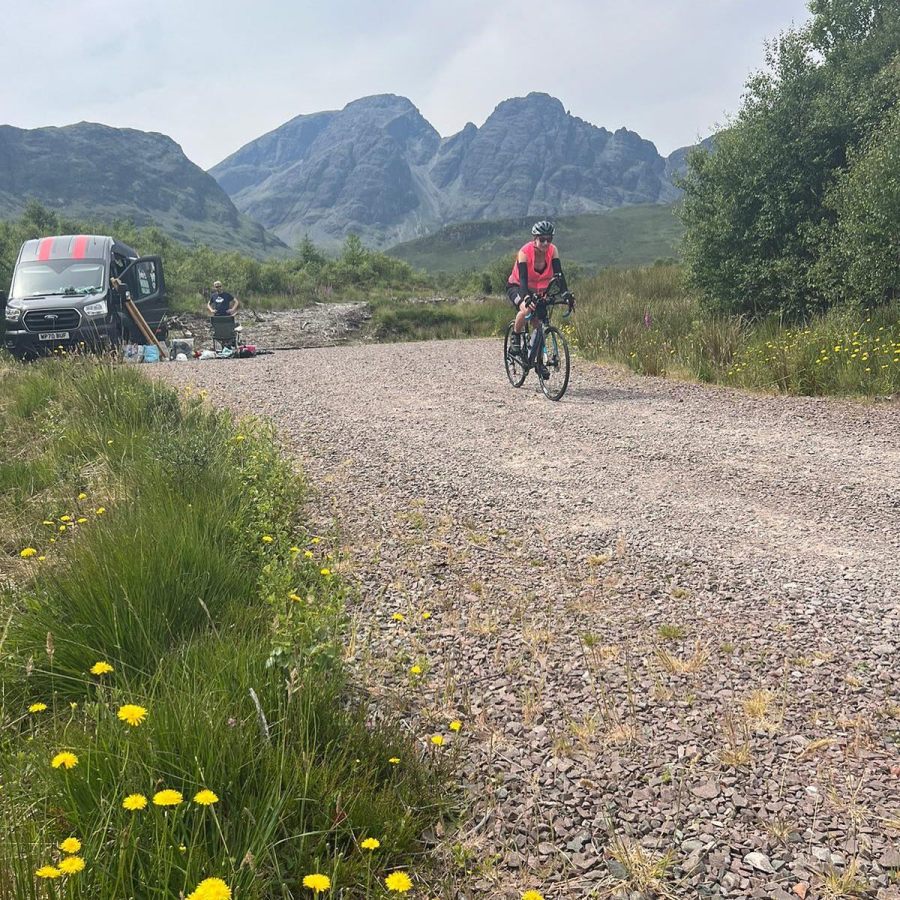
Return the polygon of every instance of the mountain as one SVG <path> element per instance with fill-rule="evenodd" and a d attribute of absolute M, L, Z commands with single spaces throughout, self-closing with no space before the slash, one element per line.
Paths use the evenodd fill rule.
<path fill-rule="evenodd" d="M 574 263 L 592 271 L 603 267 L 648 265 L 660 259 L 678 257 L 683 228 L 673 205 L 633 205 L 604 212 L 558 217 L 555 221 L 557 232 L 556 237 L 564 267 L 568 269 Z M 386 252 L 424 271 L 453 273 L 490 268 L 504 254 L 511 262 L 515 250 L 526 241 L 533 218 L 519 218 L 494 221 L 468 222 L 445 226 L 433 234 L 391 247 Z"/>
<path fill-rule="evenodd" d="M 84 122 L 75 125 L 25 130 L 6 125 L 0 126 L 0 217 L 9 218 L 19 215 L 30 199 L 70 216 L 96 221 L 127 219 L 140 226 L 157 225 L 183 243 L 205 243 L 218 249 L 234 249 L 260 257 L 286 249 L 280 240 L 239 211 L 213 178 L 189 160 L 175 142 L 165 135 Z"/>
<path fill-rule="evenodd" d="M 559 100 L 541 92 L 501 102 L 480 128 L 469 122 L 458 134 L 443 139 L 407 98 L 382 94 L 354 101 L 341 110 L 301 115 L 245 146 L 209 170 L 240 209 L 293 246 L 307 233 L 316 243 L 333 244 L 356 232 L 370 245 L 388 246 L 430 233 L 447 224 L 463 221 L 598 212 L 629 205 L 671 203 L 679 196 L 667 170 L 667 163 L 652 143 L 623 128 L 612 133 L 569 114 Z"/>

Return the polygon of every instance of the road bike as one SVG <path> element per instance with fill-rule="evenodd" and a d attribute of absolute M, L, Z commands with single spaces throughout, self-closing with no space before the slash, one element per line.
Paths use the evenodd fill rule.
<path fill-rule="evenodd" d="M 563 296 L 558 280 L 554 277 L 546 291 L 534 294 L 535 310 L 527 316 L 521 340 L 522 352 L 514 352 L 510 346 L 514 325 L 514 321 L 507 326 L 504 341 L 504 364 L 509 381 L 515 387 L 521 387 L 532 368 L 536 371 L 543 394 L 550 400 L 559 401 L 568 387 L 570 371 L 570 356 L 568 344 L 564 335 L 551 324 L 552 307 L 566 305 L 569 311 L 562 316 L 569 319 L 573 308 L 573 302 Z"/>

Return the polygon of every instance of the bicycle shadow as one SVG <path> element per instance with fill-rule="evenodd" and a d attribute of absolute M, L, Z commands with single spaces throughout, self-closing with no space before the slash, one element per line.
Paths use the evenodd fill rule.
<path fill-rule="evenodd" d="M 570 385 L 565 394 L 560 400 L 560 404 L 570 403 L 580 405 L 591 405 L 613 401 L 619 401 L 623 402 L 648 400 L 653 395 L 649 392 L 639 388 L 614 385 Z"/>

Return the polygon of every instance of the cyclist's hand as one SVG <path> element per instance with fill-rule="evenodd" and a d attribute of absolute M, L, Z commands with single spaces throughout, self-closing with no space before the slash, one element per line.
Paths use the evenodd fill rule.
<path fill-rule="evenodd" d="M 574 293 L 567 291 L 562 294 L 562 299 L 566 301 L 569 307 L 570 311 L 575 309 L 576 303 L 576 299 Z"/>
<path fill-rule="evenodd" d="M 534 297 L 530 294 L 526 294 L 521 301 L 520 307 L 523 307 L 532 312 L 535 310 L 535 302 Z"/>

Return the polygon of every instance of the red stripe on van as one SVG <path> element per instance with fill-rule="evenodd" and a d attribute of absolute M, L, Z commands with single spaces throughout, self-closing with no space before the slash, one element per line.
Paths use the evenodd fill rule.
<path fill-rule="evenodd" d="M 37 259 L 43 261 L 48 260 L 50 257 L 53 244 L 53 238 L 45 238 L 40 240 L 38 248 Z"/>
<path fill-rule="evenodd" d="M 84 259 L 88 242 L 88 237 L 83 235 L 75 238 L 72 249 L 72 258 L 77 259 Z"/>

